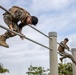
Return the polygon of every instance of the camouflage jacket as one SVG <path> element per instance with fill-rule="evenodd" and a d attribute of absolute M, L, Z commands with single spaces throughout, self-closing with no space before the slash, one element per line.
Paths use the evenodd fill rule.
<path fill-rule="evenodd" d="M 15 16 L 15 18 L 14 18 L 9 14 L 6 12 L 5 11 L 4 15 L 9 15 L 10 20 L 14 21 L 18 21 L 16 22 L 21 21 L 21 23 L 24 23 L 27 17 L 30 16 L 31 16 L 29 12 L 28 12 L 24 9 L 20 7 L 16 6 L 14 6 L 8 10 L 13 13 Z"/>

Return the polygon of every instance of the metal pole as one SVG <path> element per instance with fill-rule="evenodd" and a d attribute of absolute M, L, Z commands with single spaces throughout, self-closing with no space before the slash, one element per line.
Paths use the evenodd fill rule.
<path fill-rule="evenodd" d="M 15 15 L 11 12 L 6 9 L 0 5 L 0 8 L 8 13 L 13 17 L 15 17 Z"/>
<path fill-rule="evenodd" d="M 29 24 L 28 26 L 32 28 L 43 35 L 51 40 L 53 39 L 51 38 L 42 32 L 37 29 L 31 25 Z M 58 45 L 60 45 L 60 43 L 57 42 Z M 63 45 L 61 45 L 61 46 L 62 46 Z M 71 51 L 70 50 L 70 52 L 71 52 Z"/>
<path fill-rule="evenodd" d="M 75 61 L 76 61 L 76 48 L 72 48 L 72 54 Z M 76 75 L 76 66 L 73 62 L 72 69 L 73 67 L 73 75 Z"/>
<path fill-rule="evenodd" d="M 50 38 L 52 38 L 52 40 L 49 40 L 49 48 L 53 49 L 51 50 L 53 51 L 49 51 L 50 64 L 50 75 L 58 75 L 58 66 L 57 53 L 57 33 L 55 32 L 50 32 L 49 35 Z"/>
<path fill-rule="evenodd" d="M 27 25 L 29 26 L 35 30 L 43 35 L 51 40 L 53 40 L 51 38 L 42 32 L 35 28 L 31 25 Z"/>
<path fill-rule="evenodd" d="M 28 38 L 29 37 L 26 37 L 23 35 L 14 31 L 7 28 L 1 25 L 0 26 L 0 27 L 11 32 L 15 33 L 17 35 L 22 36 L 26 39 L 32 42 L 41 46 L 50 50 L 53 50 L 48 47 L 37 42 Z"/>

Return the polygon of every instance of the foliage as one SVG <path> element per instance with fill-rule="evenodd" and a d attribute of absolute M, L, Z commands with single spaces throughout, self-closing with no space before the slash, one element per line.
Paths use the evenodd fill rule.
<path fill-rule="evenodd" d="M 33 67 L 31 64 L 29 68 L 28 67 L 28 71 L 27 73 L 26 71 L 27 75 L 48 75 L 48 73 L 49 69 L 45 70 L 44 68 L 40 66 L 38 67 Z"/>
<path fill-rule="evenodd" d="M 2 67 L 4 66 L 1 64 L 0 65 L 0 73 L 4 73 L 8 72 L 9 74 L 9 70 Z"/>
<path fill-rule="evenodd" d="M 58 71 L 59 75 L 72 75 L 73 70 L 72 69 L 72 64 L 70 63 L 65 64 L 59 63 L 58 67 Z"/>
<path fill-rule="evenodd" d="M 29 68 L 28 67 L 28 71 L 27 73 L 26 71 L 27 75 L 49 75 L 50 72 L 49 69 L 46 69 L 46 70 L 42 67 L 41 66 L 37 67 L 33 67 L 31 64 Z M 73 75 L 72 72 L 73 72 L 72 68 L 72 64 L 70 63 L 65 64 L 59 63 L 58 66 L 58 71 L 59 75 Z"/>

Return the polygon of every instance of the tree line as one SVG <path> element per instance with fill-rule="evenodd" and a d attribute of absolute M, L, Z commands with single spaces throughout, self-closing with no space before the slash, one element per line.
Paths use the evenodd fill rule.
<path fill-rule="evenodd" d="M 50 75 L 50 70 L 49 69 L 45 69 L 45 68 L 40 66 L 38 67 L 30 65 L 28 69 L 28 72 L 25 73 L 28 75 Z M 73 75 L 72 64 L 73 63 L 65 63 L 67 64 L 63 63 L 65 64 L 59 63 L 58 66 L 58 75 Z"/>
<path fill-rule="evenodd" d="M 28 72 L 25 73 L 28 75 L 50 75 L 50 70 L 48 69 L 43 68 L 45 67 L 37 66 L 39 67 L 30 65 L 28 68 Z M 63 63 L 65 64 L 59 63 L 58 66 L 58 75 L 73 75 L 72 64 L 73 63 Z M 3 64 L 0 64 L 0 73 L 2 74 L 7 72 L 8 74 L 9 72 L 9 70 L 5 68 L 4 68 Z"/>

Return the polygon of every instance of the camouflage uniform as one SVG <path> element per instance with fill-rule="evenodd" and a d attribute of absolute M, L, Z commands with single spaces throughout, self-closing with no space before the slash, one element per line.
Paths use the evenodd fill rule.
<path fill-rule="evenodd" d="M 59 54 L 63 57 L 59 58 L 61 59 L 61 61 L 65 58 L 70 58 L 76 65 L 76 62 L 72 56 L 72 55 L 69 54 L 64 51 L 66 49 L 70 50 L 69 49 L 69 48 L 65 43 L 64 45 L 64 41 L 60 42 L 60 45 L 58 47 Z"/>
<path fill-rule="evenodd" d="M 13 26 L 14 30 L 14 31 L 19 32 L 22 27 L 26 25 L 26 20 L 28 16 L 31 16 L 27 11 L 22 8 L 21 8 L 17 6 L 14 6 L 8 10 L 13 13 L 15 16 L 15 18 L 11 16 L 11 15 L 6 12 L 3 14 L 3 18 L 5 22 L 8 26 L 8 28 L 10 24 Z M 0 35 L 0 45 L 8 48 L 9 47 L 6 42 L 6 41 L 8 38 L 16 36 L 17 35 L 13 35 L 8 31 L 6 32 L 2 35 Z M 18 25 L 19 20 L 21 23 Z"/>

